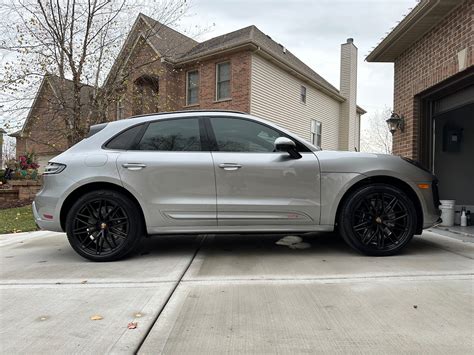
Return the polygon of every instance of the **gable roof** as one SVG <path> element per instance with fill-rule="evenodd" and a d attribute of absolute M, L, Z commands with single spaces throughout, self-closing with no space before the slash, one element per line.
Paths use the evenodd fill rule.
<path fill-rule="evenodd" d="M 27 128 L 32 118 L 33 112 L 46 85 L 49 85 L 55 94 L 55 96 L 60 98 L 62 103 L 72 102 L 73 98 L 73 81 L 68 79 L 63 80 L 58 76 L 51 74 L 44 75 L 24 123 L 21 129 L 9 135 L 13 137 L 21 137 Z M 94 88 L 91 86 L 86 84 L 82 84 L 81 91 L 81 103 L 83 103 L 82 109 L 88 110 L 91 95 Z"/>
<path fill-rule="evenodd" d="M 173 60 L 185 54 L 198 44 L 198 42 L 183 34 L 157 21 L 150 17 L 140 13 L 138 18 L 142 18 L 150 27 L 150 36 L 148 36 L 149 40 L 154 48 L 158 51 L 161 56 Z"/>
<path fill-rule="evenodd" d="M 377 46 L 366 56 L 366 61 L 371 62 L 393 62 L 403 52 L 440 22 L 456 7 L 462 3 L 458 0 L 421 0 Z"/>

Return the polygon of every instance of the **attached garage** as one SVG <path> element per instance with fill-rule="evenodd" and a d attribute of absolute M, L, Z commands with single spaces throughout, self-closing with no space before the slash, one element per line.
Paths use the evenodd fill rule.
<path fill-rule="evenodd" d="M 436 174 L 439 180 L 439 189 L 440 199 L 456 200 L 456 211 L 464 207 L 474 213 L 474 40 L 473 27 L 474 0 L 421 0 L 377 46 L 365 59 L 370 62 L 394 62 L 394 101 L 393 110 L 403 122 L 393 136 L 393 152 L 419 161 L 423 166 Z"/>

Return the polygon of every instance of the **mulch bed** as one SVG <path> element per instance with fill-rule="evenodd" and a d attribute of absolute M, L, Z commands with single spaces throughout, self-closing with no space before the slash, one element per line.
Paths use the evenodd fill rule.
<path fill-rule="evenodd" d="M 27 205 L 31 205 L 31 204 L 33 201 L 33 199 L 24 199 L 26 200 L 6 201 L 0 201 L 0 210 L 5 209 L 20 207 L 26 206 Z"/>

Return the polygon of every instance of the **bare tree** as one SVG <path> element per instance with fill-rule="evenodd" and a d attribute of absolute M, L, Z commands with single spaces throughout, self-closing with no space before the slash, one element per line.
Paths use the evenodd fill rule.
<path fill-rule="evenodd" d="M 0 161 L 4 164 L 9 160 L 15 158 L 15 142 L 12 138 L 5 135 L 4 134 L 2 145 L 3 145 L 1 150 L 2 154 Z M 0 165 L 0 169 L 4 168 Z"/>
<path fill-rule="evenodd" d="M 363 126 L 361 130 L 361 151 L 388 154 L 392 154 L 392 136 L 385 121 L 391 116 L 391 111 L 388 107 L 384 109 L 374 112 L 363 119 Z"/>
<path fill-rule="evenodd" d="M 83 138 L 91 124 L 104 121 L 108 105 L 115 99 L 114 94 L 128 80 L 128 74 L 120 66 L 114 70 L 112 80 L 107 78 L 108 88 L 101 87 L 106 77 L 112 67 L 130 27 L 131 22 L 138 14 L 142 10 L 164 25 L 175 25 L 183 16 L 187 8 L 186 0 L 161 0 L 147 3 L 131 0 L 3 0 L 0 4 L 0 54 L 3 58 L 0 73 L 0 90 L 3 94 L 1 98 L 0 108 L 3 104 L 3 116 L 13 117 L 13 112 L 19 112 L 23 115 L 29 108 L 39 85 L 45 74 L 51 74 L 58 78 L 57 87 L 51 98 L 53 102 L 50 109 L 60 112 L 62 132 L 69 146 Z M 148 28 L 144 33 L 144 37 L 155 35 L 162 29 L 158 27 Z M 12 127 L 16 121 L 10 118 L 5 125 L 7 129 Z M 149 59 L 156 62 L 158 56 Z"/>

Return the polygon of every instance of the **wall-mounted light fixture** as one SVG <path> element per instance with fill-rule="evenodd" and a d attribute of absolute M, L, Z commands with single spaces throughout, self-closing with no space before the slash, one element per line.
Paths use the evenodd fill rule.
<path fill-rule="evenodd" d="M 398 114 L 394 112 L 393 111 L 390 117 L 390 118 L 386 120 L 389 130 L 393 135 L 399 129 L 402 133 L 404 130 L 405 120 L 403 116 Z"/>

